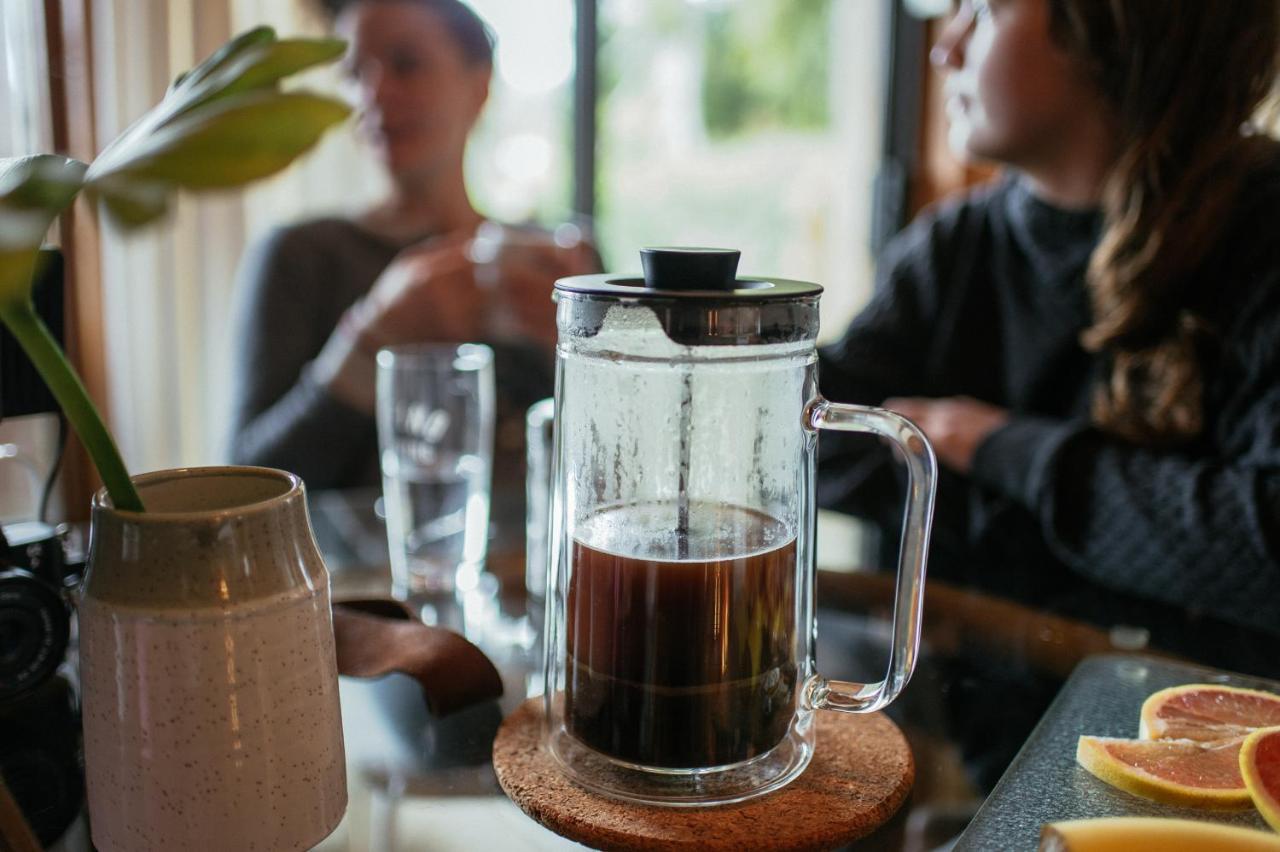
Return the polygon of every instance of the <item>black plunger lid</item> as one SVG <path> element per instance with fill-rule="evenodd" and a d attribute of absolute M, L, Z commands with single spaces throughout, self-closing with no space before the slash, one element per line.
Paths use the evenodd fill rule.
<path fill-rule="evenodd" d="M 736 274 L 741 252 L 735 249 L 687 248 L 672 247 L 668 248 L 643 248 L 640 252 L 645 284 L 648 289 L 687 291 L 731 291 L 736 289 Z"/>
<path fill-rule="evenodd" d="M 776 278 L 737 277 L 736 272 L 740 251 L 732 249 L 707 248 L 662 247 L 641 249 L 643 277 L 604 274 L 576 276 L 557 280 L 555 288 L 563 292 L 619 298 L 658 299 L 690 299 L 731 303 L 749 303 L 762 301 L 789 300 L 819 295 L 823 289 L 815 283 Z"/>
<path fill-rule="evenodd" d="M 812 339 L 817 329 L 817 299 L 823 288 L 810 282 L 773 278 L 737 277 L 736 272 L 740 252 L 732 249 L 664 247 L 643 249 L 640 253 L 645 276 L 587 275 L 559 279 L 555 285 L 558 295 L 571 298 L 577 304 L 577 333 L 592 335 L 601 327 L 610 302 L 640 302 L 651 307 L 669 339 L 684 345 L 742 345 Z"/>

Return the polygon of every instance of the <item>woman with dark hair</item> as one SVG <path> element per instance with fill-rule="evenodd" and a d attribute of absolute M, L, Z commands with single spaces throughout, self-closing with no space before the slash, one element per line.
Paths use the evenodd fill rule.
<path fill-rule="evenodd" d="M 478 281 L 471 242 L 486 218 L 471 204 L 462 169 L 467 139 L 487 101 L 493 66 L 493 36 L 469 5 L 452 0 L 324 0 L 337 33 L 349 42 L 344 68 L 354 91 L 359 129 L 390 178 L 390 195 L 355 218 L 322 218 L 278 230 L 248 253 L 242 266 L 236 326 L 237 347 L 230 454 L 234 462 L 279 467 L 300 474 L 312 489 L 379 482 L 374 421 L 374 356 L 379 347 L 413 342 L 482 340 L 494 346 L 498 399 L 498 452 L 519 452 L 525 407 L 552 392 L 550 348 L 555 335 L 551 290 L 555 278 L 598 270 L 599 257 L 585 244 L 558 246 L 548 233 L 530 228 L 509 228 L 514 237 L 495 265 L 498 282 Z"/>
<path fill-rule="evenodd" d="M 1146 627 L 1153 645 L 1256 673 L 1280 673 L 1280 239 L 1280 147 L 1252 125 L 1277 78 L 1280 22 L 1276 0 L 1238 0 L 1228 8 L 1198 0 L 961 0 L 932 52 L 933 63 L 944 73 L 951 145 L 964 155 L 1007 166 L 1000 180 L 929 209 L 886 250 L 874 299 L 838 343 L 821 353 L 822 387 L 832 399 L 886 405 L 913 419 L 927 432 L 946 471 L 940 487 L 931 573 L 1103 624 Z M 882 517 L 889 506 L 885 458 L 825 438 L 820 494 L 827 504 Z"/>

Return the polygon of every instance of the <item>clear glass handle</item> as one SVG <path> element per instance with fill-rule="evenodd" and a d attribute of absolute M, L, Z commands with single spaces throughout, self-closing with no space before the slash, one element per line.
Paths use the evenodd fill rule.
<path fill-rule="evenodd" d="M 878 408 L 832 403 L 819 397 L 808 405 L 805 411 L 805 423 L 810 428 L 875 434 L 893 441 L 902 450 L 908 470 L 908 497 L 900 550 L 895 596 L 892 645 L 885 678 L 879 682 L 865 684 L 828 680 L 816 673 L 804 685 L 803 699 L 809 708 L 861 713 L 877 710 L 892 702 L 913 674 L 918 653 L 921 628 L 925 574 L 936 487 L 936 460 L 931 444 L 915 424 L 898 414 Z"/>

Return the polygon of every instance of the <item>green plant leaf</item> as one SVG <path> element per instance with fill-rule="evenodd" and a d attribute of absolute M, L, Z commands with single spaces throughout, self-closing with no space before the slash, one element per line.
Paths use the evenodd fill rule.
<path fill-rule="evenodd" d="M 7 326 L 34 363 L 87 448 L 117 508 L 143 510 L 113 440 L 73 369 L 35 312 L 30 291 L 40 243 L 54 218 L 86 187 L 101 201 L 110 215 L 127 228 L 153 221 L 166 213 L 171 193 L 178 187 L 201 189 L 237 186 L 279 171 L 316 143 L 325 130 L 346 118 L 351 110 L 338 100 L 304 92 L 280 93 L 278 82 L 292 73 L 337 58 L 345 45 L 335 40 L 277 40 L 273 30 L 263 27 L 241 34 L 190 71 L 177 76 L 163 100 L 107 147 L 91 166 L 51 154 L 0 161 L 0 322 Z"/>
<path fill-rule="evenodd" d="M 281 79 L 309 68 L 329 63 L 343 56 L 347 46 L 345 40 L 330 38 L 317 39 L 283 39 L 267 45 L 259 45 L 247 50 L 216 75 L 218 79 L 226 81 L 222 93 L 229 94 L 275 83 Z"/>
<path fill-rule="evenodd" d="M 82 187 L 86 166 L 79 161 L 56 155 L 36 155 L 24 157 L 0 159 L 0 304 L 17 304 L 29 301 L 36 253 L 49 227 L 58 214 L 70 204 Z"/>
<path fill-rule="evenodd" d="M 330 62 L 344 54 L 346 43 L 337 39 L 289 39 L 249 46 L 204 78 L 180 89 L 179 93 L 186 101 L 162 121 L 161 126 L 208 102 L 242 92 L 263 88 L 273 88 L 282 79 L 305 69 Z"/>
<path fill-rule="evenodd" d="M 195 67 L 178 75 L 161 102 L 146 112 L 103 150 L 94 161 L 95 170 L 104 172 L 114 170 L 113 165 L 120 157 L 120 153 L 155 131 L 159 126 L 179 114 L 193 107 L 202 98 L 192 95 L 193 89 L 202 81 L 226 65 L 246 50 L 276 42 L 276 33 L 271 27 L 261 26 L 237 35 Z"/>
<path fill-rule="evenodd" d="M 235 187 L 277 172 L 315 144 L 326 129 L 346 119 L 351 108 L 336 99 L 304 92 L 257 91 L 227 97 L 178 119 L 131 148 L 109 173 L 99 173 L 96 165 L 89 170 L 89 182 L 96 188 L 111 180 L 163 184 L 196 189 Z"/>
<path fill-rule="evenodd" d="M 270 43 L 276 41 L 276 32 L 270 26 L 259 26 L 237 35 L 192 69 L 179 77 L 175 83 L 175 87 L 184 83 L 194 85 L 224 66 L 240 53 L 251 47 Z"/>
<path fill-rule="evenodd" d="M 346 43 L 335 39 L 277 39 L 274 30 L 263 26 L 238 36 L 194 68 L 176 79 L 163 100 L 128 129 L 92 163 L 84 180 L 117 224 L 129 228 L 147 224 L 163 216 L 168 206 L 166 195 L 177 188 L 202 189 L 234 187 L 277 172 L 314 144 L 325 130 L 344 119 L 351 110 L 338 100 L 304 92 L 280 93 L 279 80 L 304 69 L 332 61 L 343 53 Z"/>
<path fill-rule="evenodd" d="M 168 210 L 171 187 L 162 183 L 131 180 L 124 176 L 112 175 L 95 184 L 90 184 L 88 191 L 91 197 L 101 201 L 114 221 L 126 229 L 148 224 L 162 217 Z"/>
<path fill-rule="evenodd" d="M 81 188 L 86 170 L 85 164 L 66 157 L 48 154 L 0 159 L 0 248 L 38 247 L 49 225 L 59 212 L 69 205 Z"/>
<path fill-rule="evenodd" d="M 36 249 L 0 249 L 0 307 L 20 304 L 30 301 L 31 290 L 36 258 L 38 253 Z"/>
<path fill-rule="evenodd" d="M 0 304 L 0 321 L 10 330 L 32 362 L 59 404 L 72 427 L 91 456 L 116 507 L 140 512 L 144 508 L 111 435 L 79 378 L 29 300 L 16 304 Z"/>

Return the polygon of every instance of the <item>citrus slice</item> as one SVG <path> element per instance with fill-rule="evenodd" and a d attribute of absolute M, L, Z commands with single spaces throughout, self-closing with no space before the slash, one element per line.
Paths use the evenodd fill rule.
<path fill-rule="evenodd" d="M 1109 817 L 1065 821 L 1048 824 L 1042 829 L 1040 851 L 1045 852 L 1280 852 L 1280 838 L 1269 832 L 1204 821 L 1142 817 Z"/>
<path fill-rule="evenodd" d="M 1244 740 L 1239 755 L 1241 775 L 1256 807 L 1263 817 L 1276 831 L 1280 831 L 1280 726 L 1255 731 Z"/>
<path fill-rule="evenodd" d="M 1208 743 L 1189 740 L 1133 740 L 1101 737 L 1081 736 L 1078 741 L 1077 760 L 1081 766 L 1101 780 L 1127 792 L 1169 804 L 1223 810 L 1248 809 L 1253 805 L 1240 772 L 1239 753 L 1243 738 Z"/>
<path fill-rule="evenodd" d="M 1041 834 L 1040 852 L 1280 852 L 1280 838 L 1269 832 L 1204 821 L 1141 817 L 1108 817 L 1065 821 L 1045 825 Z"/>
<path fill-rule="evenodd" d="M 1161 690 L 1148 696 L 1141 709 L 1139 736 L 1144 739 L 1187 739 L 1199 741 L 1211 741 L 1242 737 L 1261 727 L 1280 726 L 1280 696 L 1263 691 L 1207 684 L 1190 684 Z"/>

